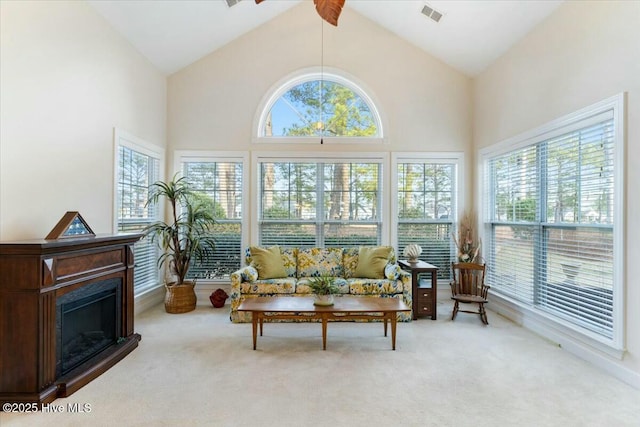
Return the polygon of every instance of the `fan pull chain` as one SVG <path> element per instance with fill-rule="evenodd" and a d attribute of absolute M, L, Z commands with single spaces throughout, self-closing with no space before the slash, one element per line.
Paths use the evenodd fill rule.
<path fill-rule="evenodd" d="M 324 74 L 323 75 L 324 67 L 324 21 L 325 20 L 321 19 L 321 68 L 320 91 L 320 97 L 319 95 L 320 103 L 319 107 L 320 109 L 320 124 L 319 129 L 321 136 L 320 144 L 323 145 L 324 124 L 323 119 L 323 96 Z"/>

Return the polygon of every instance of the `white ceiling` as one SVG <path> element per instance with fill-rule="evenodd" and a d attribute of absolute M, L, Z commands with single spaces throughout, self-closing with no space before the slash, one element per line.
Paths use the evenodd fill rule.
<path fill-rule="evenodd" d="M 564 0 L 346 0 L 345 5 L 469 76 L 477 75 L 556 9 Z M 190 64 L 298 4 L 304 0 L 268 0 L 257 6 L 253 0 L 243 0 L 229 9 L 225 0 L 89 0 L 90 4 L 101 14 L 143 54 L 164 73 L 171 74 Z M 422 14 L 421 9 L 427 4 L 444 15 L 438 24 Z M 310 8 L 314 7 L 311 0 L 305 0 Z M 339 20 L 339 26 L 347 24 Z"/>

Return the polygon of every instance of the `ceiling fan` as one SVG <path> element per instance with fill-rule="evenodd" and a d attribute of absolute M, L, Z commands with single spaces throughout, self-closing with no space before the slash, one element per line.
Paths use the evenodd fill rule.
<path fill-rule="evenodd" d="M 337 27 L 337 22 L 345 2 L 345 0 L 314 0 L 315 7 L 318 13 L 324 20 L 333 25 Z M 256 4 L 260 3 L 265 0 L 255 0 Z"/>

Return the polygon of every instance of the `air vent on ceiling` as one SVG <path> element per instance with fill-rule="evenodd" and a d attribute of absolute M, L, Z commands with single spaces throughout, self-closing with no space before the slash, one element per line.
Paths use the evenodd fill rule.
<path fill-rule="evenodd" d="M 430 18 L 436 22 L 439 22 L 443 15 L 443 14 L 435 10 L 429 6 L 425 5 L 422 10 L 422 14 Z"/>
<path fill-rule="evenodd" d="M 242 0 L 226 0 L 226 2 L 229 8 L 230 7 L 231 7 L 235 5 L 241 1 Z"/>

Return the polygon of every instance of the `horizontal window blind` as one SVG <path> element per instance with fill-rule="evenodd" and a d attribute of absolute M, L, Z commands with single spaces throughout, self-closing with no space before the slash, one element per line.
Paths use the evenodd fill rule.
<path fill-rule="evenodd" d="M 215 249 L 205 261 L 191 265 L 187 278 L 192 279 L 214 280 L 228 278 L 231 273 L 241 268 L 242 222 L 243 215 L 242 202 L 243 174 L 243 165 L 241 161 L 214 160 L 209 161 L 187 161 L 182 164 L 183 175 L 187 180 L 200 202 L 205 204 L 212 213 L 217 222 L 211 231 L 215 241 Z"/>
<path fill-rule="evenodd" d="M 118 149 L 117 196 L 117 227 L 119 232 L 140 232 L 158 219 L 158 207 L 154 204 L 146 204 L 149 193 L 149 186 L 158 180 L 160 176 L 160 159 L 138 152 L 131 148 L 120 145 Z M 150 238 L 145 238 L 136 243 L 134 247 L 135 268 L 134 273 L 134 289 L 137 293 L 158 285 L 159 281 L 159 271 L 157 265 L 159 250 L 156 244 L 151 242 Z"/>
<path fill-rule="evenodd" d="M 134 272 L 134 290 L 141 291 L 159 284 L 159 270 L 157 265 L 157 261 L 159 254 L 159 249 L 155 243 L 152 243 L 150 238 L 145 238 L 135 243 L 134 248 L 135 267 Z M 140 232 L 143 228 L 140 223 L 134 224 L 123 222 L 119 224 L 119 232 Z"/>
<path fill-rule="evenodd" d="M 553 137 L 541 140 L 531 145 L 491 158 L 488 162 L 486 196 L 489 201 L 490 260 L 487 282 L 497 291 L 607 338 L 613 338 L 613 300 L 614 172 L 614 129 L 612 112 L 582 120 L 582 127 L 573 123 L 569 131 L 553 133 Z"/>
<path fill-rule="evenodd" d="M 492 205 L 494 221 L 519 223 L 534 222 L 538 220 L 538 208 L 540 200 L 540 189 L 538 155 L 538 146 L 531 146 L 504 155 L 492 160 L 490 166 L 491 175 L 490 179 L 492 190 L 491 195 L 494 201 Z"/>
<path fill-rule="evenodd" d="M 533 304 L 535 264 L 534 257 L 536 241 L 537 226 L 522 226 L 493 224 L 491 238 L 491 252 L 489 256 L 485 252 L 485 259 L 490 268 L 486 280 L 491 286 L 512 297 L 529 305 Z"/>
<path fill-rule="evenodd" d="M 613 298 L 613 270 L 612 266 L 613 240 L 612 230 L 607 228 L 592 228 L 585 227 L 567 228 L 545 227 L 543 244 L 547 251 L 547 256 L 539 261 L 537 265 L 541 273 L 541 284 L 536 296 L 536 304 L 540 307 L 551 311 L 564 318 L 574 321 L 587 328 L 608 337 L 612 335 Z"/>
<path fill-rule="evenodd" d="M 546 193 L 546 221 L 550 223 L 595 224 L 613 224 L 613 130 L 612 119 L 601 123 L 563 135 L 547 142 L 541 152 L 541 164 L 546 166 L 546 171 L 543 175 L 547 184 Z"/>
<path fill-rule="evenodd" d="M 381 238 L 380 233 L 380 228 L 378 223 L 368 223 L 360 222 L 356 224 L 352 223 L 345 224 L 332 222 L 325 222 L 323 225 L 324 247 L 351 247 L 363 245 L 364 246 L 373 246 L 379 244 Z"/>
<path fill-rule="evenodd" d="M 259 226 L 260 228 L 260 244 L 266 246 L 277 245 L 287 247 L 316 247 L 317 227 L 315 223 L 292 222 L 286 221 L 262 221 Z"/>
<path fill-rule="evenodd" d="M 259 233 L 260 244 L 267 245 L 276 244 L 293 247 L 313 247 L 375 245 L 380 243 L 381 225 L 379 214 L 380 210 L 380 163 L 357 163 L 337 161 L 315 163 L 305 162 L 260 162 L 260 194 Z"/>
<path fill-rule="evenodd" d="M 438 267 L 438 277 L 442 279 L 449 279 L 451 274 L 451 263 L 454 250 L 452 238 L 453 226 L 453 214 L 456 208 L 456 165 L 451 163 L 422 163 L 406 162 L 397 164 L 398 200 L 398 222 L 397 237 L 399 254 L 401 257 L 405 247 L 410 244 L 417 244 L 421 246 L 423 251 L 419 258 Z"/>

